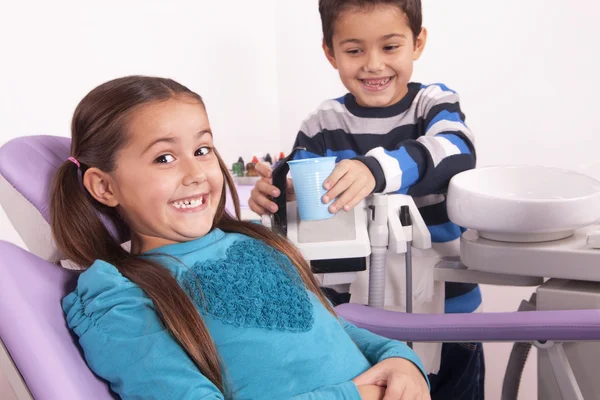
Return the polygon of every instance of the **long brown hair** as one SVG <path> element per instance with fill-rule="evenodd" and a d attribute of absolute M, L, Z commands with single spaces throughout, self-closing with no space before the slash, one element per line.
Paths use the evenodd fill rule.
<path fill-rule="evenodd" d="M 127 278 L 139 286 L 153 302 L 160 317 L 170 332 L 189 355 L 203 374 L 223 392 L 224 386 L 219 357 L 213 341 L 195 305 L 168 270 L 155 261 L 129 253 L 120 246 L 129 230 L 114 208 L 107 207 L 95 200 L 82 186 L 82 176 L 88 168 L 93 167 L 109 173 L 115 169 L 117 152 L 128 142 L 125 131 L 131 112 L 139 107 L 153 102 L 164 101 L 177 96 L 188 96 L 205 106 L 200 96 L 173 80 L 154 77 L 129 76 L 104 83 L 85 96 L 76 108 L 72 122 L 71 156 L 79 160 L 80 168 L 68 160 L 60 167 L 55 178 L 51 198 L 51 227 L 58 247 L 67 258 L 86 268 L 98 259 L 111 263 Z M 220 168 L 225 178 L 221 197 L 212 227 L 228 232 L 236 232 L 263 241 L 288 257 L 295 267 L 307 289 L 315 294 L 329 311 L 335 315 L 333 309 L 320 290 L 308 264 L 297 249 L 284 237 L 276 235 L 265 227 L 240 220 L 239 199 L 232 179 L 224 162 L 217 153 Z M 227 187 L 230 191 L 235 207 L 235 217 L 230 216 L 225 209 Z M 115 229 L 107 229 L 106 222 L 112 223 Z"/>

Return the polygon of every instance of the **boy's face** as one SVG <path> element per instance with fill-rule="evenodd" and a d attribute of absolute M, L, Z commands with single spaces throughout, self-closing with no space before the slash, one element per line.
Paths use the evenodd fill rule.
<path fill-rule="evenodd" d="M 323 44 L 324 51 L 332 66 L 338 70 L 343 84 L 355 97 L 359 105 L 366 107 L 385 107 L 397 103 L 406 95 L 413 70 L 413 62 L 419 58 L 424 48 L 426 40 L 426 32 L 425 27 L 415 41 L 405 14 L 398 7 L 391 5 L 381 5 L 369 10 L 351 9 L 343 12 L 335 22 L 333 40 L 333 50 Z"/>

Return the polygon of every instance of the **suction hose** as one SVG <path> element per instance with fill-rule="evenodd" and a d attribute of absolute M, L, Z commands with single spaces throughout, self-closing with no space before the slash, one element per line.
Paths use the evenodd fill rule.
<path fill-rule="evenodd" d="M 369 270 L 369 284 L 368 305 L 372 307 L 383 308 L 385 301 L 385 292 L 386 272 L 385 268 L 386 254 L 386 249 L 384 248 L 372 247 L 371 252 Z"/>
<path fill-rule="evenodd" d="M 385 266 L 386 254 L 389 241 L 388 214 L 388 199 L 386 195 L 376 194 L 372 198 L 372 205 L 369 207 L 372 212 L 369 223 L 368 230 L 371 247 L 371 252 L 369 270 L 369 282 L 368 305 L 372 307 L 380 308 L 384 308 L 385 298 L 385 291 L 386 271 Z"/>
<path fill-rule="evenodd" d="M 503 383 L 501 400 L 517 400 L 518 394 L 523 372 L 532 344 L 528 342 L 515 342 L 510 355 Z M 529 301 L 522 301 L 518 310 L 519 312 L 536 311 L 536 295 L 534 292 Z"/>

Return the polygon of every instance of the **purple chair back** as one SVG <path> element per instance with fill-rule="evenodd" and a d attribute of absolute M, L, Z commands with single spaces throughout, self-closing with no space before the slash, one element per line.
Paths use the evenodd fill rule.
<path fill-rule="evenodd" d="M 76 273 L 54 265 L 12 244 L 0 241 L 0 337 L 34 398 L 38 400 L 73 399 L 102 400 L 110 400 L 114 399 L 106 383 L 95 376 L 87 366 L 75 341 L 66 324 L 61 305 L 62 298 L 76 286 Z"/>

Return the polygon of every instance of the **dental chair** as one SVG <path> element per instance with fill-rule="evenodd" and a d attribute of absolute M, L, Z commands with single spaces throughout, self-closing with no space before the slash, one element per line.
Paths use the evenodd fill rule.
<path fill-rule="evenodd" d="M 24 250 L 13 244 L 0 241 L 0 364 L 19 400 L 30 399 L 42 400 L 71 399 L 105 400 L 117 398 L 110 391 L 107 384 L 92 373 L 87 366 L 76 340 L 67 327 L 61 306 L 61 299 L 76 286 L 77 273 L 61 265 L 62 257 L 53 242 L 49 225 L 48 200 L 51 181 L 57 168 L 69 155 L 70 139 L 48 136 L 30 136 L 12 140 L 0 148 L 0 203 L 29 250 Z M 579 400 L 584 399 L 562 348 L 563 342 L 600 340 L 600 310 L 545 311 L 440 315 L 400 313 L 360 304 L 344 304 L 335 308 L 339 315 L 359 326 L 386 337 L 409 342 L 478 342 L 482 341 L 531 342 L 548 353 L 563 400 Z"/>

